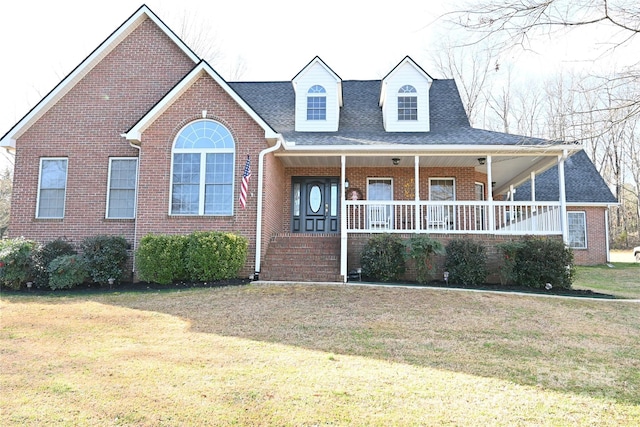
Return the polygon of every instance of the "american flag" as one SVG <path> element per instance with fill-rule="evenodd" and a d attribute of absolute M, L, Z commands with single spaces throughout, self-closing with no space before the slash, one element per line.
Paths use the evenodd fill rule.
<path fill-rule="evenodd" d="M 246 202 L 249 180 L 250 176 L 251 178 L 250 156 L 247 156 L 246 164 L 245 165 L 241 183 L 240 196 L 239 201 L 242 208 L 246 208 Z"/>

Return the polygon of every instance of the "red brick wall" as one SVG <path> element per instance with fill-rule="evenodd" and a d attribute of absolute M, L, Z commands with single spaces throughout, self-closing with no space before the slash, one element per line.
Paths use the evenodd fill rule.
<path fill-rule="evenodd" d="M 141 150 L 142 156 L 139 187 L 137 240 L 149 233 L 186 234 L 196 230 L 203 231 L 213 230 L 238 233 L 249 239 L 249 250 L 247 262 L 240 275 L 247 276 L 253 272 L 255 253 L 255 234 L 257 207 L 257 193 L 258 153 L 267 147 L 263 130 L 211 77 L 203 76 L 181 95 L 142 135 Z M 174 140 L 182 128 L 194 120 L 201 119 L 203 110 L 207 110 L 207 119 L 215 120 L 226 126 L 233 136 L 236 144 L 234 204 L 233 216 L 207 216 L 169 215 L 170 203 L 170 187 L 171 153 Z M 240 180 L 248 154 L 252 159 L 252 170 L 256 173 L 250 180 L 246 208 L 240 206 L 238 199 Z"/>
<path fill-rule="evenodd" d="M 567 211 L 577 211 L 586 213 L 587 238 L 587 249 L 574 249 L 574 260 L 577 265 L 589 265 L 602 264 L 607 261 L 606 231 L 605 214 L 606 208 L 602 207 L 589 207 L 585 208 L 573 207 L 568 207 Z"/>
<path fill-rule="evenodd" d="M 19 138 L 16 143 L 15 174 L 9 236 L 22 236 L 43 242 L 63 236 L 76 242 L 87 236 L 99 234 L 120 234 L 132 242 L 134 227 L 133 220 L 105 220 L 106 194 L 109 156 L 137 156 L 137 152 L 119 135 L 127 130 L 195 65 L 151 20 L 145 20 Z M 68 157 L 68 175 L 64 220 L 35 219 L 39 171 L 40 157 Z"/>

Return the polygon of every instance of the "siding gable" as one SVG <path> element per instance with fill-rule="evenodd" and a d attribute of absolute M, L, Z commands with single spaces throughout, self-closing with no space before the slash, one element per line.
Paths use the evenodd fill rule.
<path fill-rule="evenodd" d="M 383 115 L 383 123 L 384 127 L 387 132 L 430 132 L 429 102 L 429 92 L 433 79 L 408 57 L 403 60 L 382 80 L 380 103 Z M 417 103 L 417 120 L 398 120 L 398 97 L 405 94 L 399 94 L 399 90 L 405 85 L 409 85 L 416 89 Z"/>
<path fill-rule="evenodd" d="M 342 103 L 342 96 L 341 79 L 316 56 L 292 81 L 295 93 L 295 130 L 301 132 L 334 132 L 338 130 L 340 110 Z M 307 117 L 307 100 L 309 93 L 309 89 L 317 85 L 322 86 L 326 92 L 326 118 L 322 120 L 309 120 Z"/>

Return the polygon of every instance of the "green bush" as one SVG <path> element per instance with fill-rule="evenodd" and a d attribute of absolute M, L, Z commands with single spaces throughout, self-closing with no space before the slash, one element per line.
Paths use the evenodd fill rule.
<path fill-rule="evenodd" d="M 426 235 L 413 235 L 405 242 L 407 250 L 407 257 L 415 261 L 417 282 L 424 284 L 428 282 L 432 277 L 435 267 L 433 256 L 435 255 L 444 253 L 444 246 L 439 241 L 432 239 Z"/>
<path fill-rule="evenodd" d="M 522 241 L 504 243 L 497 246 L 504 256 L 503 272 L 505 278 L 510 282 L 517 285 L 536 288 L 543 288 L 549 283 L 554 287 L 570 289 L 573 282 L 574 276 L 573 253 L 572 249 L 565 246 L 563 242 L 557 239 L 537 238 L 528 238 Z"/>
<path fill-rule="evenodd" d="M 136 252 L 136 264 L 137 274 L 140 279 L 144 281 L 162 284 L 170 284 L 174 281 L 187 279 L 188 277 L 185 265 L 185 254 L 189 237 L 182 235 L 159 235 L 149 234 L 141 239 L 140 244 Z"/>
<path fill-rule="evenodd" d="M 405 246 L 399 237 L 395 235 L 386 233 L 379 234 L 369 239 L 365 245 L 361 254 L 361 260 L 362 272 L 364 276 L 374 280 L 379 280 L 384 282 L 396 280 L 405 272 Z"/>
<path fill-rule="evenodd" d="M 32 257 L 34 272 L 33 282 L 38 287 L 49 287 L 50 274 L 48 268 L 50 263 L 55 259 L 64 255 L 75 255 L 77 252 L 72 244 L 66 240 L 60 238 L 36 247 L 32 253 Z"/>
<path fill-rule="evenodd" d="M 98 235 L 84 239 L 81 245 L 82 253 L 85 260 L 89 275 L 94 282 L 103 285 L 109 284 L 109 279 L 113 279 L 114 283 L 120 283 L 123 274 L 128 256 L 127 251 L 128 244 L 124 238 L 119 236 Z"/>
<path fill-rule="evenodd" d="M 238 272 L 246 263 L 248 247 L 248 242 L 246 238 L 232 233 L 214 232 L 193 232 L 188 237 L 187 247 L 185 253 L 185 264 L 190 280 L 205 282 L 233 278 L 237 277 Z"/>
<path fill-rule="evenodd" d="M 79 255 L 76 254 L 72 255 L 63 255 L 56 258 L 50 262 L 47 269 L 49 276 L 49 286 L 51 290 L 62 289 L 69 289 L 83 283 L 88 276 L 84 258 Z"/>
<path fill-rule="evenodd" d="M 488 274 L 487 265 L 487 259 L 484 246 L 480 243 L 470 239 L 458 239 L 450 242 L 446 247 L 446 254 L 445 267 L 449 274 L 449 282 L 452 283 L 465 285 L 478 285 L 484 283 Z"/>
<path fill-rule="evenodd" d="M 24 283 L 32 280 L 33 272 L 31 256 L 32 252 L 37 246 L 36 242 L 22 238 L 0 240 L 0 285 L 8 289 L 19 290 Z"/>

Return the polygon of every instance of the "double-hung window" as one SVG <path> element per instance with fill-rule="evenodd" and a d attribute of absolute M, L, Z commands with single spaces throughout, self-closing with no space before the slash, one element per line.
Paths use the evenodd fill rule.
<path fill-rule="evenodd" d="M 181 130 L 174 143 L 172 154 L 172 188 L 170 214 L 175 215 L 231 215 L 233 211 L 233 197 L 235 149 L 234 139 L 226 127 L 219 123 L 209 120 L 199 120 L 191 123 Z"/>
<path fill-rule="evenodd" d="M 417 114 L 417 90 L 413 86 L 409 85 L 404 85 L 399 89 L 398 94 L 398 121 L 414 121 L 418 119 Z"/>
<path fill-rule="evenodd" d="M 114 219 L 131 219 L 135 217 L 136 184 L 138 160 L 137 158 L 110 158 L 109 169 L 107 204 L 107 218 Z"/>
<path fill-rule="evenodd" d="M 567 212 L 568 234 L 568 246 L 575 249 L 587 249 L 586 223 L 586 217 L 585 212 Z"/>
<path fill-rule="evenodd" d="M 326 91 L 323 86 L 318 85 L 314 85 L 308 90 L 307 97 L 307 120 L 326 120 Z"/>
<path fill-rule="evenodd" d="M 42 158 L 40 161 L 40 170 L 38 194 L 36 213 L 37 218 L 63 218 L 64 214 L 66 191 L 68 160 L 67 158 Z"/>

